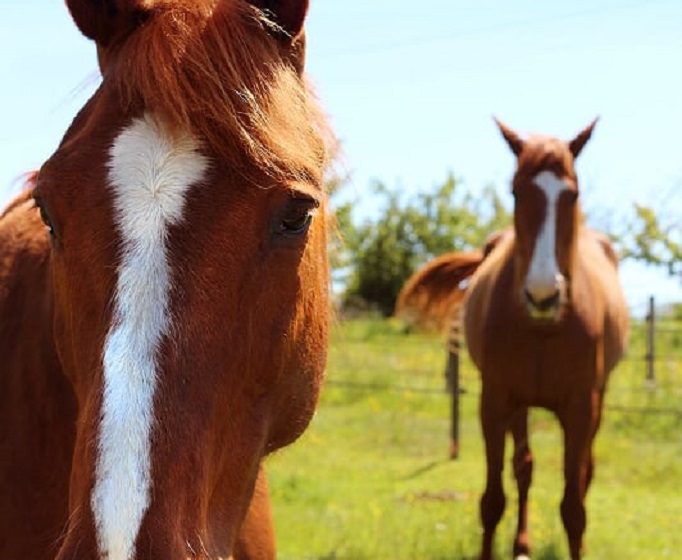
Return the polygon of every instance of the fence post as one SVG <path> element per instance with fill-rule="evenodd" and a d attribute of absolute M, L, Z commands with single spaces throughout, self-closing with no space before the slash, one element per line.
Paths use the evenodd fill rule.
<path fill-rule="evenodd" d="M 647 365 L 646 378 L 646 384 L 649 386 L 654 386 L 656 382 L 655 375 L 655 301 L 654 296 L 649 296 L 648 311 L 646 318 L 647 332 L 646 349 L 646 353 L 645 357 Z"/>
<path fill-rule="evenodd" d="M 450 448 L 449 453 L 451 459 L 457 459 L 459 455 L 460 423 L 460 413 L 459 409 L 460 391 L 460 355 L 462 336 L 462 314 L 461 310 L 457 310 L 453 315 L 450 324 L 447 342 L 447 359 L 445 375 L 446 379 L 446 385 L 451 397 L 450 424 Z"/>
<path fill-rule="evenodd" d="M 447 384 L 451 399 L 451 405 L 450 446 L 450 459 L 456 459 L 459 457 L 459 400 L 460 396 L 459 369 L 460 362 L 459 359 L 459 349 L 448 348 L 446 372 Z"/>

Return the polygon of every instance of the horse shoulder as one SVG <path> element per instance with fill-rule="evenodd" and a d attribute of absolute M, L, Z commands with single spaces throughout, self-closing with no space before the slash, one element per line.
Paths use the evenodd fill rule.
<path fill-rule="evenodd" d="M 511 227 L 503 230 L 497 231 L 488 236 L 484 245 L 483 254 L 484 258 L 488 258 L 491 253 L 500 246 L 504 246 L 505 243 L 509 243 L 514 237 L 514 231 Z"/>
<path fill-rule="evenodd" d="M 492 311 L 490 303 L 496 289 L 500 289 L 500 279 L 505 269 L 512 264 L 514 238 L 513 233 L 503 232 L 486 244 L 486 258 L 472 277 L 466 293 L 464 304 L 464 324 L 468 350 L 472 359 L 479 369 L 482 368 L 484 352 L 485 330 L 489 316 Z"/>
<path fill-rule="evenodd" d="M 605 363 L 607 370 L 613 368 L 624 352 L 627 341 L 629 325 L 629 311 L 618 273 L 618 264 L 619 260 L 616 252 L 607 236 L 594 230 L 586 230 L 583 234 L 579 248 L 581 256 L 579 264 L 584 270 L 583 274 L 589 279 L 589 295 L 585 294 L 585 309 L 601 316 L 593 318 L 599 323 L 599 331 L 603 332 L 605 344 Z"/>
<path fill-rule="evenodd" d="M 3 373 L 7 374 L 13 358 L 30 347 L 48 352 L 51 348 L 50 328 L 52 316 L 52 296 L 49 286 L 48 266 L 50 249 L 50 242 L 30 196 L 20 195 L 0 217 L 0 353 L 3 357 L 5 367 Z M 41 352 L 33 352 L 34 357 Z M 50 349 L 45 349 L 46 343 Z"/>
<path fill-rule="evenodd" d="M 616 250 L 608 236 L 601 232 L 594 230 L 588 230 L 590 234 L 599 246 L 610 263 L 617 269 L 619 265 L 619 258 Z"/>
<path fill-rule="evenodd" d="M 40 353 L 33 351 L 34 362 L 39 361 L 38 355 L 49 354 L 52 363 L 53 354 L 50 330 L 52 315 L 52 296 L 49 286 L 48 264 L 50 250 L 48 236 L 30 197 L 19 196 L 0 217 L 0 354 L 5 362 L 0 382 L 4 384 L 11 373 L 13 362 L 22 363 L 22 353 L 26 353 L 28 348 L 40 349 Z"/>
<path fill-rule="evenodd" d="M 0 216 L 0 298 L 6 293 L 10 286 L 15 284 L 15 279 L 23 280 L 20 276 L 29 273 L 37 268 L 44 268 L 49 252 L 49 243 L 45 229 L 40 220 L 29 191 L 25 191 L 12 201 Z"/>
<path fill-rule="evenodd" d="M 4 532 L 0 537 L 0 558 L 23 558 L 27 542 L 32 546 L 46 539 L 57 539 L 65 524 L 68 510 L 68 486 L 73 447 L 76 404 L 70 385 L 62 374 L 52 338 L 52 299 L 48 269 L 50 242 L 28 191 L 17 197 L 0 216 L 0 354 L 2 361 L 0 368 L 0 442 L 0 479 L 4 490 L 0 497 L 0 524 Z M 35 551 L 35 558 L 43 560 L 45 552 L 40 549 Z M 41 496 L 41 507 L 35 507 L 35 496 Z"/>

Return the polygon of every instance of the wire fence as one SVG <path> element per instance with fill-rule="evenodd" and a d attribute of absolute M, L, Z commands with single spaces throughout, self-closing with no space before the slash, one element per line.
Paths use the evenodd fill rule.
<path fill-rule="evenodd" d="M 404 394 L 408 393 L 443 398 L 452 396 L 447 390 L 427 387 L 413 386 L 402 384 L 367 383 L 337 380 L 327 380 L 326 387 L 367 392 L 392 392 Z M 620 404 L 616 403 L 606 403 L 605 409 L 624 413 L 665 415 L 673 415 L 682 418 L 682 402 L 677 406 L 644 406 Z M 643 385 L 639 387 L 632 387 L 625 389 L 621 388 L 610 392 L 623 394 L 627 392 L 636 393 L 651 393 L 654 387 Z M 478 398 L 481 393 L 477 390 L 472 390 L 462 385 L 458 391 L 458 396 Z M 682 355 L 676 360 L 682 370 Z"/>
<path fill-rule="evenodd" d="M 648 310 L 644 320 L 633 323 L 630 330 L 630 346 L 610 381 L 604 409 L 627 415 L 669 417 L 682 420 L 682 321 L 669 319 L 662 321 L 657 320 L 655 302 L 653 296 L 648 302 Z M 418 385 L 388 377 L 380 382 L 366 382 L 355 380 L 329 379 L 325 385 L 331 389 L 373 393 L 387 392 L 418 395 L 436 399 L 451 398 L 451 428 L 453 440 L 457 441 L 459 430 L 459 398 L 478 398 L 480 394 L 480 383 L 478 373 L 472 364 L 465 360 L 460 367 L 459 353 L 448 352 L 447 366 L 441 367 L 448 382 L 441 387 Z M 391 355 L 391 348 L 386 348 L 387 357 Z M 419 370 L 421 374 L 437 373 Z"/>

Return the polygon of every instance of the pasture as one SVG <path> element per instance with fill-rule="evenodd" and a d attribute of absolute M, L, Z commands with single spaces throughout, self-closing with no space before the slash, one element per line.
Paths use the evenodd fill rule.
<path fill-rule="evenodd" d="M 267 460 L 280 558 L 286 560 L 476 559 L 480 540 L 478 501 L 484 485 L 484 461 L 477 415 L 479 385 L 477 373 L 465 355 L 462 368 L 461 459 L 448 461 L 449 397 L 443 392 L 444 344 L 441 336 L 404 333 L 401 323 L 370 318 L 339 322 L 334 329 L 326 384 L 316 417 L 301 441 Z M 645 381 L 643 330 L 635 323 L 628 355 L 611 377 L 603 423 L 596 444 L 596 474 L 587 499 L 586 559 L 679 559 L 682 542 L 682 416 L 670 411 L 682 409 L 682 333 L 662 332 L 658 341 L 657 384 L 647 388 Z M 549 413 L 535 409 L 530 416 L 531 444 L 536 462 L 530 496 L 530 531 L 534 560 L 554 560 L 569 556 L 558 509 L 562 490 L 562 444 L 559 426 Z M 516 491 L 509 465 L 511 443 L 508 439 L 504 479 L 508 505 L 496 535 L 497 558 L 509 558 L 515 523 Z"/>

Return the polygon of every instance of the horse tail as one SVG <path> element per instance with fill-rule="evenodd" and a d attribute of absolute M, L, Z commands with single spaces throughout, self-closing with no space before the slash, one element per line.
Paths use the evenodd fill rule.
<path fill-rule="evenodd" d="M 484 259 L 484 254 L 480 251 L 454 252 L 444 254 L 432 260 L 409 278 L 399 294 L 396 306 L 396 315 L 404 318 L 409 322 L 422 327 L 444 330 L 448 325 L 447 323 L 463 300 L 466 290 L 461 284 L 473 274 Z"/>

